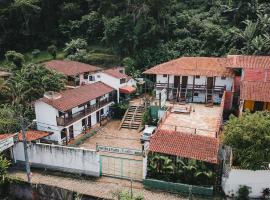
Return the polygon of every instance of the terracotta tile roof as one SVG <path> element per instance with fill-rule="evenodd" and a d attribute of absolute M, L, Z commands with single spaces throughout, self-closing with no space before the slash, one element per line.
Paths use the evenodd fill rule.
<path fill-rule="evenodd" d="M 29 130 L 27 131 L 26 132 L 26 141 L 30 142 L 33 141 L 38 140 L 47 136 L 51 135 L 53 133 L 49 132 L 34 130 Z M 18 135 L 18 140 L 20 141 L 24 140 L 23 139 L 21 131 Z"/>
<path fill-rule="evenodd" d="M 213 76 L 222 76 L 233 77 L 234 73 L 232 69 L 226 68 L 228 67 L 230 63 L 227 58 L 205 57 L 182 57 L 177 59 L 173 60 L 160 64 L 145 71 L 144 73 L 149 74 L 161 74 L 182 75 L 192 75 Z"/>
<path fill-rule="evenodd" d="M 218 157 L 219 141 L 215 138 L 202 136 L 194 134 L 182 133 L 173 131 L 165 130 L 158 129 L 156 133 L 151 137 L 150 142 L 149 150 L 153 152 L 157 152 L 172 155 L 199 160 L 212 163 L 218 163 Z"/>
<path fill-rule="evenodd" d="M 230 55 L 229 54 L 228 59 L 231 64 L 230 63 L 230 67 L 235 68 L 250 68 L 257 69 L 270 69 L 270 56 L 257 56 L 239 55 Z"/>
<path fill-rule="evenodd" d="M 244 100 L 261 101 L 266 102 L 270 102 L 270 82 L 254 81 L 243 81 L 241 82 L 240 93 L 240 98 Z"/>
<path fill-rule="evenodd" d="M 96 72 L 101 70 L 101 68 L 87 64 L 75 61 L 61 60 L 52 60 L 44 63 L 45 67 L 52 69 L 60 73 L 62 73 L 68 76 L 73 76 L 87 72 Z"/>
<path fill-rule="evenodd" d="M 14 136 L 17 134 L 0 134 L 0 140 L 3 140 Z"/>
<path fill-rule="evenodd" d="M 124 86 L 120 88 L 119 89 L 120 94 L 121 93 L 128 94 L 135 93 L 136 92 L 136 88 L 131 86 Z"/>
<path fill-rule="evenodd" d="M 41 98 L 40 100 L 54 107 L 58 110 L 64 112 L 73 108 L 77 106 L 85 103 L 92 100 L 111 92 L 115 89 L 101 82 L 97 82 L 88 85 L 84 85 L 74 89 L 67 90 L 60 92 L 60 98 L 54 99 L 49 99 L 45 97 Z"/>
<path fill-rule="evenodd" d="M 105 70 L 102 72 L 118 79 L 127 78 L 125 79 L 129 80 L 133 77 L 131 77 L 125 74 L 119 72 L 120 69 L 123 69 L 119 67 L 118 68 L 114 68 Z"/>

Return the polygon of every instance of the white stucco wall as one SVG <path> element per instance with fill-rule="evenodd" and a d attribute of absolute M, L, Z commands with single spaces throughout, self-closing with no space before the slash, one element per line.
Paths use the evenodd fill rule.
<path fill-rule="evenodd" d="M 35 104 L 35 112 L 37 123 L 37 129 L 39 130 L 52 132 L 55 133 L 47 137 L 47 139 L 55 141 L 60 141 L 61 139 L 60 133 L 61 127 L 58 127 L 57 125 L 56 118 L 58 115 L 58 111 L 53 107 L 41 101 L 36 101 Z"/>
<path fill-rule="evenodd" d="M 224 80 L 221 79 L 221 77 L 216 77 L 215 85 L 218 86 L 226 86 L 226 90 L 230 91 L 232 90 L 233 82 L 233 78 L 229 77 L 225 77 L 227 78 Z"/>
<path fill-rule="evenodd" d="M 40 167 L 45 168 L 67 172 L 83 174 L 99 177 L 100 175 L 100 158 L 96 151 L 94 150 L 78 148 L 60 146 L 56 145 L 40 144 L 40 143 L 36 144 L 32 143 L 28 149 L 29 160 L 32 166 Z M 15 163 L 19 161 L 24 162 L 25 160 L 24 156 L 23 143 L 19 142 L 13 147 Z"/>
<path fill-rule="evenodd" d="M 237 196 L 237 194 L 239 187 L 245 185 L 250 187 L 251 189 L 250 197 L 253 198 L 257 198 L 262 196 L 262 193 L 263 189 L 268 188 L 270 187 L 270 170 L 258 170 L 254 171 L 250 170 L 232 169 L 230 170 L 228 178 L 223 178 L 222 182 L 222 186 L 223 190 L 227 196 Z"/>

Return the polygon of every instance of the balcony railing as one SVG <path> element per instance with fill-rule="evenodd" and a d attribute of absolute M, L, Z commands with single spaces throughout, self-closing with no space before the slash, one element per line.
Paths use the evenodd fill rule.
<path fill-rule="evenodd" d="M 97 110 L 110 103 L 114 101 L 113 98 L 114 97 L 110 97 L 103 100 L 102 100 L 98 103 L 90 106 L 67 117 L 61 116 L 63 117 L 56 117 L 57 123 L 57 125 L 62 126 L 66 126 L 73 123 Z"/>
<path fill-rule="evenodd" d="M 193 84 L 188 84 L 182 87 L 181 83 L 179 86 L 179 88 L 183 88 L 180 90 L 187 90 L 185 89 L 189 90 L 189 91 L 194 89 L 194 91 L 205 91 L 210 89 L 206 87 L 208 86 L 206 85 L 196 85 L 196 83 L 193 87 Z M 170 83 L 169 85 L 166 83 L 156 83 L 155 87 L 158 89 L 162 89 L 165 88 L 165 89 L 169 88 L 171 90 L 175 90 L 175 91 L 179 89 L 173 86 L 175 85 Z M 214 86 L 213 88 L 213 92 L 224 92 L 222 91 L 226 90 L 226 87 L 225 86 Z M 210 90 L 212 90 L 211 88 Z"/>

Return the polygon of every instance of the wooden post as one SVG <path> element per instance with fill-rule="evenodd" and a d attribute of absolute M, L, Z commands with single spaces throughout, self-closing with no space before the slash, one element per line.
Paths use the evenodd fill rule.
<path fill-rule="evenodd" d="M 167 100 L 169 100 L 169 74 L 167 74 Z"/>
<path fill-rule="evenodd" d="M 194 94 L 195 80 L 195 76 L 193 76 L 193 80 L 192 93 L 192 103 L 194 100 Z"/>

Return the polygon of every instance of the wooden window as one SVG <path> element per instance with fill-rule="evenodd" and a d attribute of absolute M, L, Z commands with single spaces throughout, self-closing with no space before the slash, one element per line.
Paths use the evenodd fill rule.
<path fill-rule="evenodd" d="M 121 78 L 120 80 L 120 84 L 122 84 L 126 82 L 126 79 L 125 78 Z"/>
<path fill-rule="evenodd" d="M 221 80 L 226 80 L 226 78 L 227 77 L 223 76 L 222 75 Z"/>
<path fill-rule="evenodd" d="M 97 78 L 100 78 L 102 76 L 98 75 L 97 74 Z"/>
<path fill-rule="evenodd" d="M 88 77 L 89 82 L 90 81 L 95 81 L 95 77 L 91 75 Z"/>
<path fill-rule="evenodd" d="M 198 75 L 195 76 L 196 79 L 200 79 L 200 76 Z"/>
<path fill-rule="evenodd" d="M 219 94 L 219 98 L 222 98 L 223 96 L 223 94 Z"/>
<path fill-rule="evenodd" d="M 196 93 L 195 91 L 194 96 L 198 97 L 199 95 L 197 91 Z"/>
<path fill-rule="evenodd" d="M 88 75 L 90 75 L 88 73 L 84 73 L 84 79 L 88 80 L 86 79 L 88 79 Z"/>
<path fill-rule="evenodd" d="M 163 74 L 163 77 L 167 77 L 167 74 Z"/>
<path fill-rule="evenodd" d="M 124 74 L 124 70 L 119 70 L 120 73 Z"/>

